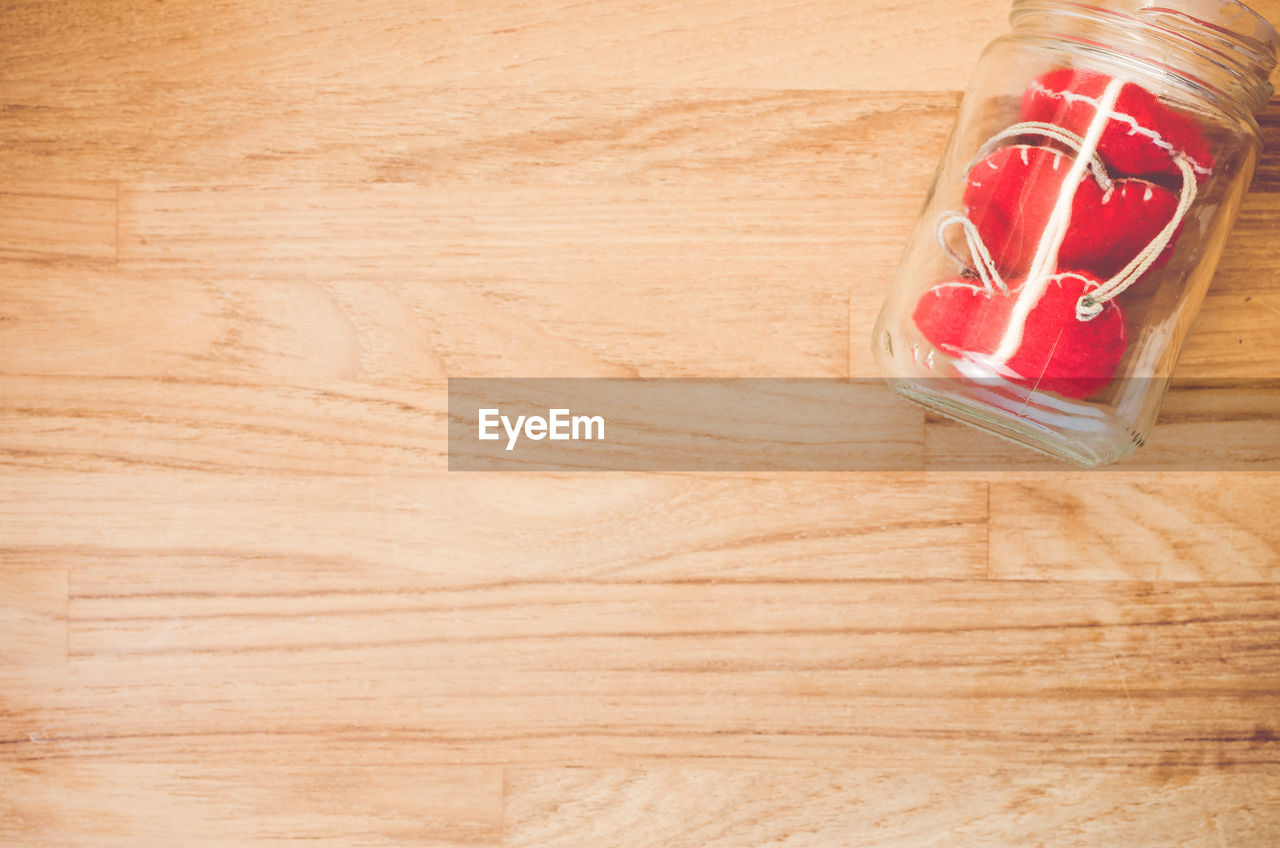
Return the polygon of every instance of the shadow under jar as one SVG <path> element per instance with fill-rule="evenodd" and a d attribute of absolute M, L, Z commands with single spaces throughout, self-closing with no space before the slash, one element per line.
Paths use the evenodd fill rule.
<path fill-rule="evenodd" d="M 1054 0 L 1018 0 L 1012 9 L 1010 34 L 992 42 L 981 57 L 923 208 L 873 332 L 872 346 L 881 370 L 896 391 L 939 412 L 1073 463 L 1091 466 L 1115 461 L 1142 444 L 1155 420 L 1189 326 L 1203 299 L 1261 149 L 1256 115 L 1268 103 L 1280 36 L 1261 16 L 1234 0 L 1098 0 L 1089 4 Z"/>

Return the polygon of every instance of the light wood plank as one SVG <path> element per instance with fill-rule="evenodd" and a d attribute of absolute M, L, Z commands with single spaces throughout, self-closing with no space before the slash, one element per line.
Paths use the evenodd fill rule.
<path fill-rule="evenodd" d="M 1122 474 L 991 483 L 991 573 L 1009 578 L 1060 579 L 1066 575 L 1086 578 L 1179 580 L 1188 581 L 1219 580 L 1275 582 L 1280 575 L 1280 531 L 1274 519 L 1280 503 L 1280 474 L 1243 472 L 1229 475 Z"/>
<path fill-rule="evenodd" d="M 134 80 L 142 68 L 190 86 L 242 83 L 277 85 L 308 79 L 322 85 L 355 81 L 372 86 L 398 82 L 409 76 L 443 86 L 556 88 L 575 87 L 587 80 L 600 87 L 694 85 L 787 89 L 820 88 L 924 90 L 961 88 L 968 80 L 983 44 L 1007 32 L 1008 4 L 971 0 L 951 4 L 933 0 L 909 8 L 816 0 L 781 6 L 757 0 L 732 5 L 624 2 L 586 9 L 561 0 L 506 5 L 492 1 L 423 8 L 406 0 L 384 0 L 356 5 L 334 0 L 284 10 L 260 0 L 239 0 L 208 9 L 159 4 L 118 15 L 115 6 L 83 0 L 51 7 L 36 0 L 26 0 L 6 10 L 6 25 L 13 34 L 0 57 L 15 79 L 45 82 L 84 78 L 86 66 L 96 69 L 90 79 Z M 1253 0 L 1249 4 L 1273 22 L 1280 21 L 1280 2 Z"/>
<path fill-rule="evenodd" d="M 18 286 L 6 304 L 6 332 L 0 335 L 0 374 L 71 375 L 216 381 L 222 383 L 314 383 L 325 380 L 436 381 L 448 376 L 773 377 L 838 377 L 846 368 L 847 298 L 838 279 L 818 278 L 799 285 L 783 274 L 751 271 L 696 287 L 690 285 L 649 248 L 636 269 L 592 282 L 586 270 L 566 272 L 575 278 L 525 283 L 514 270 L 509 281 L 433 280 L 429 269 L 403 271 L 412 281 L 359 282 L 324 273 L 317 279 L 210 280 L 184 274 L 167 284 L 160 272 L 135 275 L 50 272 L 40 284 Z M 763 345 L 752 330 L 761 319 L 769 322 L 775 335 Z M 622 245 L 619 254 L 636 252 Z"/>
<path fill-rule="evenodd" d="M 30 571 L 8 570 L 0 571 L 0 681 L 21 674 L 26 667 L 63 667 L 67 661 L 67 633 L 68 575 L 65 570 L 43 570 Z"/>
<path fill-rule="evenodd" d="M 697 758 L 889 767 L 1066 766 L 1156 768 L 1219 762 L 1241 772 L 1275 767 L 1280 591 L 1276 586 L 1105 582 L 713 580 L 650 584 L 522 578 L 450 587 L 430 577 L 242 561 L 198 568 L 121 565 L 79 572 L 72 588 L 70 676 L 17 692 L 18 718 L 41 728 L 41 740 L 10 735 L 0 752 L 9 761 L 70 757 L 186 759 L 214 750 L 250 758 L 268 750 L 292 758 L 322 746 L 328 756 L 405 757 L 431 762 L 594 764 Z"/>
<path fill-rule="evenodd" d="M 0 97 L 17 117 L 0 123 L 0 175 L 22 180 L 33 173 L 108 176 L 128 187 L 157 183 L 227 187 L 376 186 L 389 183 L 512 187 L 537 182 L 564 191 L 596 185 L 695 184 L 733 176 L 760 184 L 782 184 L 796 188 L 864 190 L 868 182 L 914 184 L 928 179 L 954 118 L 960 95 L 953 91 L 894 92 L 720 87 L 594 88 L 587 80 L 548 90 L 504 86 L 466 89 L 401 80 L 372 88 L 353 82 L 323 86 L 302 79 L 267 87 L 257 83 L 206 87 L 161 80 L 131 83 L 92 81 L 40 85 L 9 81 Z"/>
<path fill-rule="evenodd" d="M 293 479 L 328 475 L 412 479 L 446 468 L 444 383 L 423 383 L 416 386 L 376 386 L 355 382 L 331 382 L 306 386 L 259 387 L 189 380 L 4 378 L 0 380 L 0 419 L 5 425 L 5 441 L 0 446 L 0 462 L 18 474 L 39 468 L 112 473 L 88 483 L 98 492 L 150 485 L 136 475 L 144 469 L 169 474 L 175 493 L 184 493 L 190 484 L 200 487 L 199 473 L 240 475 L 242 483 L 251 483 L 254 474 L 279 474 Z M 110 515 L 110 502 L 90 507 L 104 520 Z M 14 491 L 10 506 L 24 501 L 23 492 Z"/>
<path fill-rule="evenodd" d="M 1280 102 L 1273 97 L 1267 106 L 1258 117 L 1263 143 L 1263 154 L 1258 163 L 1250 190 L 1257 192 L 1280 192 L 1280 157 L 1277 153 L 1280 149 Z M 1275 3 L 1269 18 L 1273 26 L 1280 25 L 1280 3 Z M 1272 75 L 1272 82 L 1274 86 L 1280 76 L 1280 69 Z M 1260 9 L 1256 4 L 1249 4 Z M 1266 0 L 1271 4 L 1273 0 Z"/>
<path fill-rule="evenodd" d="M 304 478 L 316 475 L 413 479 L 446 469 L 446 399 L 444 382 L 378 386 L 356 381 L 328 381 L 279 386 L 240 385 L 191 379 L 166 379 L 0 377 L 0 420 L 5 424 L 5 440 L 0 446 L 0 460 L 13 474 L 41 468 L 80 472 L 125 472 L 113 482 L 85 480 L 97 496 L 116 486 L 142 485 L 140 492 L 158 482 L 130 472 L 176 473 L 167 482 L 181 492 L 189 485 L 201 486 L 197 471 L 251 482 L 255 475 Z M 22 493 L 15 490 L 11 503 L 20 503 Z M 101 502 L 94 508 L 110 509 L 110 502 Z"/>
<path fill-rule="evenodd" d="M 1274 237 L 1277 219 L 1280 215 L 1280 194 L 1274 189 L 1270 191 L 1253 191 L 1245 196 L 1235 225 L 1224 248 L 1218 268 L 1209 289 L 1211 295 L 1237 295 L 1244 297 L 1260 293 L 1273 295 L 1280 280 L 1280 246 Z M 1264 156 L 1263 161 L 1280 160 L 1280 145 Z M 1280 111 L 1280 101 L 1272 107 Z"/>
<path fill-rule="evenodd" d="M 853 478 L 806 475 L 713 478 L 675 475 L 426 474 L 415 467 L 411 451 L 387 451 L 386 475 L 334 477 L 317 472 L 328 460 L 318 447 L 297 471 L 280 473 L 180 458 L 181 448 L 223 428 L 216 424 L 154 449 L 173 455 L 102 456 L 100 474 L 38 469 L 40 457 L 22 457 L 24 489 L 0 494 L 0 568 L 111 567 L 138 560 L 179 576 L 190 563 L 251 563 L 302 570 L 322 565 L 368 574 L 387 568 L 426 575 L 447 585 L 506 579 L 714 580 L 759 578 L 789 568 L 808 579 L 878 576 L 968 577 L 983 573 L 986 558 L 985 487 L 981 484 L 903 486 L 894 474 Z"/>
<path fill-rule="evenodd" d="M 742 472 L 872 470 L 903 472 L 922 470 L 923 410 L 900 401 L 880 382 L 850 386 L 835 380 L 676 381 L 659 383 L 613 380 L 448 381 L 413 384 L 372 384 L 354 381 L 285 386 L 250 386 L 190 380 L 147 381 L 112 378 L 21 378 L 0 378 L 7 432 L 0 459 L 15 468 L 56 468 L 69 471 L 118 470 L 128 467 L 242 474 L 249 471 L 327 476 L 416 477 L 445 470 L 567 471 L 606 470 Z M 476 438 L 479 405 L 498 404 L 511 416 L 566 405 L 607 418 L 605 438 L 554 444 L 555 452 L 527 453 L 528 440 L 509 453 L 500 441 L 482 442 Z"/>
<path fill-rule="evenodd" d="M 19 258 L 39 260 L 62 259 L 112 260 L 116 258 L 118 225 L 117 210 L 118 185 L 111 181 L 66 180 L 0 179 L 0 258 Z"/>
<path fill-rule="evenodd" d="M 161 397 L 167 380 L 211 380 L 226 384 L 272 381 L 311 382 L 364 375 L 365 352 L 348 316 L 323 287 L 306 282 L 254 281 L 239 285 L 162 274 L 128 275 L 115 268 L 34 267 L 12 263 L 0 267 L 10 280 L 4 287 L 4 332 L 0 334 L 0 373 L 39 376 L 73 374 L 88 377 L 119 377 L 111 393 L 150 398 Z M 437 362 L 420 350 L 416 364 L 428 366 L 424 378 L 440 371 Z M 22 397 L 14 383 L 0 389 L 0 397 L 16 404 Z"/>
<path fill-rule="evenodd" d="M 745 183 L 713 195 L 687 187 L 616 188 L 438 190 L 405 186 L 309 191 L 160 191 L 130 194 L 123 223 L 125 269 L 207 278 L 209 268 L 240 279 L 229 286 L 232 302 L 259 299 L 260 278 L 312 287 L 312 300 L 328 300 L 348 322 L 340 338 L 343 349 L 362 348 L 361 367 L 380 375 L 540 375 L 839 376 L 847 366 L 847 281 L 831 273 L 822 246 L 844 241 L 844 228 L 819 210 L 844 208 L 843 197 L 814 200 L 777 185 L 766 189 Z M 752 330 L 762 318 L 776 329 L 771 344 L 761 345 Z M 253 321 L 262 311 L 247 305 L 244 320 Z"/>
<path fill-rule="evenodd" d="M 499 768 L 429 767 L 408 761 L 371 766 L 358 763 L 291 763 L 276 757 L 242 757 L 214 754 L 183 762 L 48 760 L 31 763 L 0 763 L 0 841 L 15 844 L 69 847 L 185 845 L 203 847 L 276 845 L 294 841 L 330 848 L 416 845 L 443 848 L 498 846 L 501 842 L 502 779 Z"/>
<path fill-rule="evenodd" d="M 1256 288 L 1249 290 L 1243 288 L 1243 274 L 1223 273 L 1215 277 L 1214 286 L 1205 300 L 1188 336 L 1175 372 L 1178 377 L 1190 379 L 1280 378 L 1280 346 L 1274 342 L 1280 334 L 1280 284 L 1280 262 L 1272 265 L 1259 265 L 1255 274 Z M 1267 268 L 1278 269 L 1273 275 Z"/>
<path fill-rule="evenodd" d="M 0 61 L 13 78 L 36 82 L 80 79 L 133 80 L 144 67 L 148 75 L 193 86 L 244 83 L 266 87 L 307 79 L 319 86 L 357 82 L 369 88 L 410 78 L 448 87 L 518 86 L 532 88 L 695 85 L 785 89 L 808 88 L 930 89 L 959 87 L 967 79 L 982 44 L 1005 31 L 1006 3 L 930 0 L 906 13 L 899 7 L 817 0 L 785 5 L 756 0 L 732 4 L 647 3 L 638 0 L 586 6 L 561 0 L 423 4 L 400 0 L 355 4 L 334 0 L 287 8 L 260 0 L 239 0 L 211 7 L 162 4 L 128 7 L 83 0 L 53 6 L 28 0 L 5 10 L 7 38 Z"/>
<path fill-rule="evenodd" d="M 728 848 L 743 845 L 783 845 L 793 848 L 896 846 L 915 848 L 1049 844 L 1079 848 L 1121 844 L 1138 848 L 1215 848 L 1222 845 L 1267 845 L 1280 838 L 1280 772 L 1238 774 L 1209 765 L 1203 768 L 1160 768 L 1103 773 L 1044 768 L 994 770 L 968 769 L 951 772 L 862 769 L 747 769 L 652 766 L 643 768 L 512 770 L 507 780 L 506 845 L 545 848 L 582 845 L 587 833 L 594 845 Z"/>

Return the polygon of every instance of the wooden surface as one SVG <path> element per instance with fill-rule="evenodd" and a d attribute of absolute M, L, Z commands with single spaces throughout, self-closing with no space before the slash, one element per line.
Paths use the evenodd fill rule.
<path fill-rule="evenodd" d="M 1004 30 L 1005 2 L 410 2 L 17 2 L 0 6 L 0 738 L 0 844 L 7 846 L 520 846 L 1276 846 L 1280 830 L 1280 477 L 1260 473 L 448 474 L 443 380 L 451 376 L 870 376 L 867 333 L 981 45 Z M 1178 373 L 1199 377 L 1280 377 L 1280 108 L 1264 118 L 1270 146 Z M 1280 3 L 1256 3 L 1275 22 Z"/>

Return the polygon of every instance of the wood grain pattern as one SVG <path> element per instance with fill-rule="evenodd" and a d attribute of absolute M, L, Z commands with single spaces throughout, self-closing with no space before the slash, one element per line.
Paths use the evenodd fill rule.
<path fill-rule="evenodd" d="M 1005 30 L 1006 2 L 475 2 L 168 3 L 137 0 L 18 0 L 0 8 L 0 576 L 0 846 L 258 846 L 297 840 L 328 846 L 807 846 L 1150 845 L 1268 848 L 1280 841 L 1280 551 L 1276 473 L 1028 473 L 993 457 L 993 471 L 843 474 L 451 474 L 446 471 L 446 379 L 459 376 L 872 377 L 867 335 L 982 45 Z M 1269 145 L 1177 374 L 1206 381 L 1280 378 L 1280 103 L 1260 120 Z M 1170 426 L 1168 450 L 1203 439 L 1204 410 L 1190 407 Z M 1235 426 L 1267 426 L 1267 411 L 1223 388 Z M 955 431 L 928 417 L 919 449 L 945 457 Z M 1261 13 L 1280 21 L 1280 2 L 1257 0 Z"/>
<path fill-rule="evenodd" d="M 546 766 L 711 760 L 750 764 L 824 762 L 836 767 L 933 769 L 1112 769 L 1139 774 L 1169 769 L 1245 772 L 1275 790 L 1276 595 L 1275 585 L 854 580 L 850 582 L 532 582 L 436 588 L 434 581 L 411 575 L 229 564 L 157 571 L 154 567 L 87 571 L 72 584 L 72 674 L 40 690 L 39 727 L 0 746 L 8 766 L 88 760 L 186 762 L 233 751 L 249 760 L 382 763 L 386 760 Z"/>
<path fill-rule="evenodd" d="M 13 844 L 126 846 L 180 842 L 192 846 L 263 845 L 300 841 L 319 846 L 393 846 L 409 844 L 442 848 L 501 845 L 502 781 L 500 769 L 424 767 L 413 763 L 381 764 L 375 767 L 345 764 L 288 764 L 214 756 L 187 763 L 95 760 L 39 762 L 0 772 L 0 839 Z"/>
<path fill-rule="evenodd" d="M 876 191 L 861 178 L 884 169 L 885 138 L 894 139 L 897 176 L 927 181 L 960 99 L 954 85 L 922 91 L 826 88 L 774 90 L 737 84 L 689 87 L 667 78 L 658 86 L 595 87 L 581 83 L 547 89 L 498 86 L 455 89 L 410 78 L 366 86 L 354 80 L 326 85 L 302 78 L 266 88 L 256 82 L 211 85 L 188 79 L 115 82 L 96 80 L 6 83 L 9 110 L 21 119 L 0 123 L 0 137 L 7 148 L 0 175 L 29 179 L 34 166 L 47 173 L 97 173 L 139 188 L 153 182 L 185 184 L 190 191 L 214 183 L 242 189 L 392 188 L 398 184 L 508 186 L 538 182 L 570 192 L 616 181 L 630 187 L 663 185 L 676 196 L 685 180 L 721 180 L 728 176 L 759 184 L 782 183 L 796 187 L 831 184 Z M 714 199 L 686 190 L 682 195 L 703 201 Z"/>
<path fill-rule="evenodd" d="M 901 485 L 901 475 L 823 480 L 807 475 L 708 478 L 682 475 L 423 475 L 408 458 L 400 472 L 336 477 L 316 471 L 326 464 L 360 466 L 359 452 L 341 459 L 342 442 L 325 438 L 292 471 L 276 473 L 233 447 L 218 448 L 217 425 L 209 421 L 208 451 L 220 454 L 219 461 L 106 454 L 95 460 L 48 450 L 49 461 L 72 469 L 39 470 L 30 459 L 21 465 L 28 488 L 23 496 L 4 499 L 0 524 L 0 569 L 119 567 L 141 554 L 182 574 L 187 564 L 244 562 L 301 569 L 330 565 L 372 575 L 385 568 L 461 585 L 563 576 L 641 580 L 707 580 L 761 577 L 792 566 L 807 578 L 903 576 L 966 577 L 981 574 L 986 564 L 986 487 L 980 483 Z M 104 470 L 92 475 L 76 469 L 97 464 Z"/>
<path fill-rule="evenodd" d="M 1280 535 L 1274 522 L 1253 521 L 1247 516 L 1274 513 L 1280 493 L 1280 478 L 1271 473 L 1233 475 L 1230 487 L 1198 475 L 1153 474 L 1083 483 L 1076 488 L 1038 482 L 992 484 L 993 506 L 990 516 L 992 570 L 997 573 L 1052 579 L 1064 568 L 1072 574 L 1110 577 L 1119 572 L 1142 580 L 1252 580 L 1274 583 L 1280 575 Z"/>
<path fill-rule="evenodd" d="M 76 571 L 70 598 L 70 677 L 40 693 L 39 739 L 9 738 L 0 756 L 12 763 L 83 757 L 178 759 L 232 750 L 292 759 L 313 753 L 376 762 L 391 755 L 472 763 L 540 764 L 712 759 L 961 768 L 969 765 L 1158 768 L 1161 764 L 1232 769 L 1275 779 L 1276 612 L 1280 589 L 1270 584 L 926 580 L 719 579 L 662 581 L 534 579 L 446 586 L 430 575 L 297 564 L 288 569 L 242 560 L 165 569 L 128 564 Z M 345 693 L 336 712 L 330 693 Z"/>
<path fill-rule="evenodd" d="M 48 570 L 6 572 L 0 579 L 0 649 L 0 681 L 19 676 L 32 667 L 60 667 L 67 662 L 68 616 L 68 571 Z"/>
<path fill-rule="evenodd" d="M 285 9 L 264 0 L 238 0 L 209 7 L 87 0 L 52 6 L 37 0 L 22 0 L 5 13 L 12 37 L 0 58 L 22 81 L 66 80 L 69 68 L 92 67 L 105 80 L 132 80 L 151 77 L 209 82 L 214 74 L 220 80 L 268 86 L 304 79 L 323 85 L 353 81 L 371 87 L 410 78 L 441 87 L 603 88 L 633 85 L 786 89 L 859 88 L 887 90 L 952 88 L 971 71 L 979 46 L 1002 32 L 1007 5 L 979 0 L 934 0 L 905 9 L 819 0 L 780 5 L 759 0 L 686 9 L 681 2 L 630 0 L 587 6 L 561 0 L 420 4 L 407 0 L 384 0 L 360 5 L 334 0 Z"/>
<path fill-rule="evenodd" d="M 767 772 L 701 767 L 641 769 L 514 770 L 508 780 L 507 816 L 513 844 L 523 846 L 568 846 L 581 844 L 584 832 L 603 843 L 689 848 L 748 845 L 824 846 L 835 844 L 860 847 L 899 844 L 936 848 L 956 845 L 1035 844 L 1052 832 L 1054 845 L 1087 848 L 1115 839 L 1132 846 L 1192 848 L 1263 843 L 1280 835 L 1265 811 L 1278 801 L 1274 792 L 1247 776 L 1228 773 L 1195 773 L 1173 768 L 1142 778 L 1113 773 L 1081 774 L 1048 769 L 1035 774 L 1008 775 L 971 770 L 948 773 L 897 770 L 775 769 Z"/>
<path fill-rule="evenodd" d="M 117 256 L 118 218 L 118 184 L 108 181 L 64 181 L 4 180 L 0 185 L 0 257 L 41 259 L 81 258 L 113 261 Z"/>

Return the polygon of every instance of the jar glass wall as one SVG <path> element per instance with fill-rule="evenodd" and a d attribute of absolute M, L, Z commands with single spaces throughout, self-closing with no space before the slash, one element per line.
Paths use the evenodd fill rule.
<path fill-rule="evenodd" d="M 988 46 L 981 59 L 874 331 L 871 346 L 893 388 L 933 409 L 1067 460 L 1092 465 L 1113 461 L 1140 445 L 1153 424 L 1192 319 L 1208 287 L 1261 148 L 1254 113 L 1265 105 L 1280 38 L 1266 22 L 1237 2 L 1183 3 L 1177 13 L 1141 0 L 1083 3 L 1023 0 L 1014 6 L 1012 33 Z"/>

